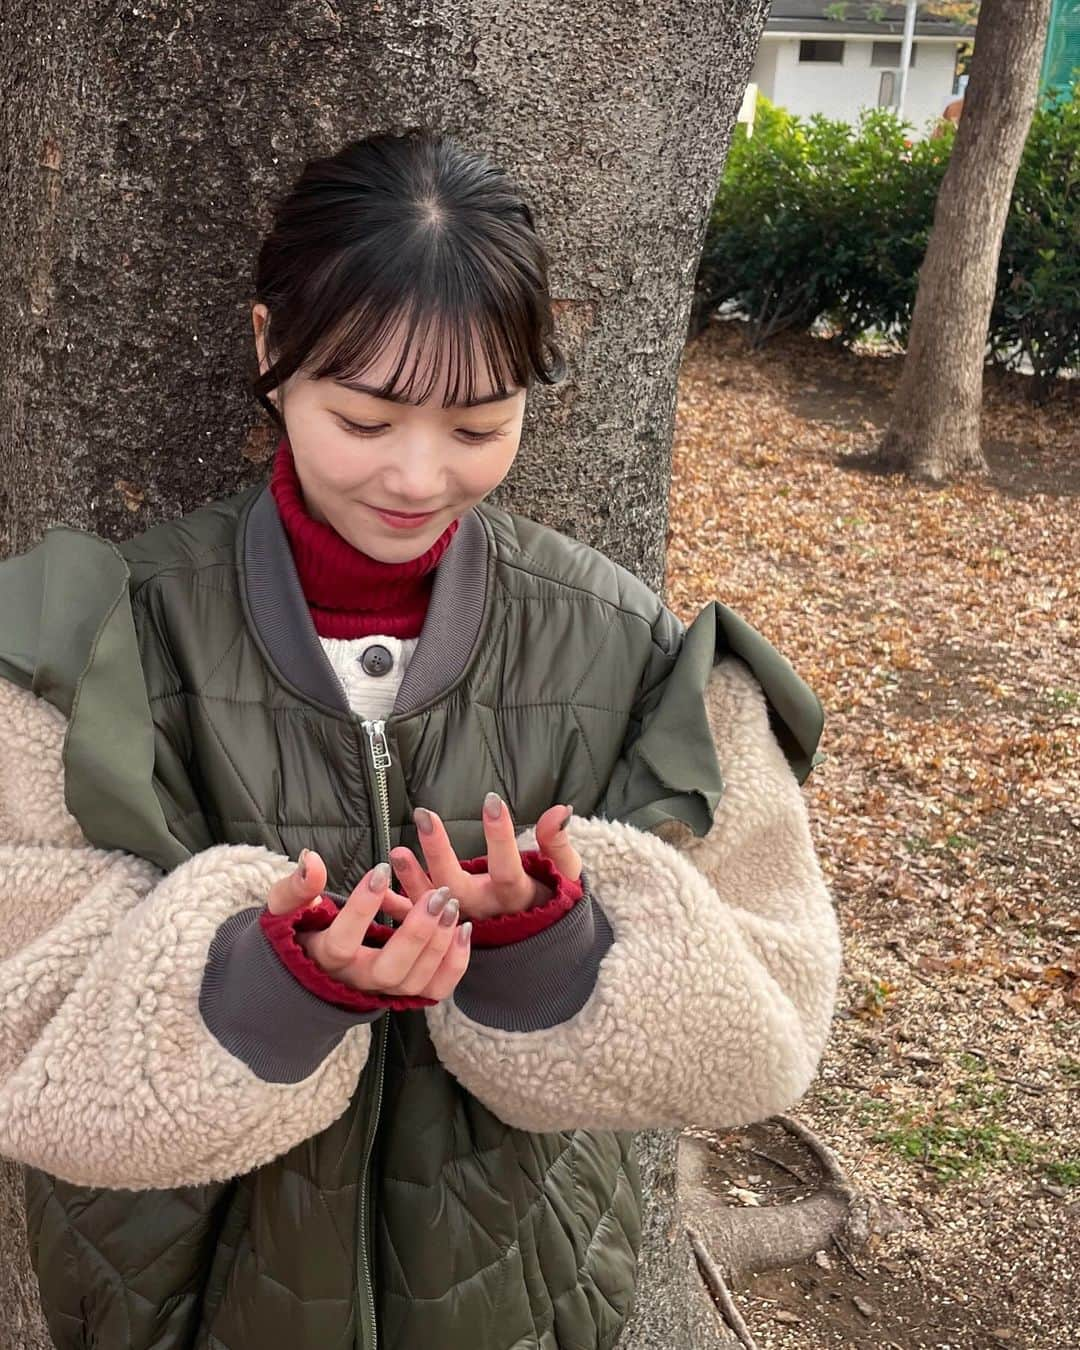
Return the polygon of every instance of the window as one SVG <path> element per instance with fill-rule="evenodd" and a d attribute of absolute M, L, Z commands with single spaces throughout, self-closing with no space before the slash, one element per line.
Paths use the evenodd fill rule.
<path fill-rule="evenodd" d="M 843 64 L 845 43 L 841 41 L 827 40 L 800 40 L 799 63 L 806 63 L 811 62 Z"/>
<path fill-rule="evenodd" d="M 902 43 L 898 41 L 874 41 L 872 45 L 871 62 L 871 67 L 900 68 Z M 917 44 L 912 43 L 909 68 L 916 64 Z"/>
<path fill-rule="evenodd" d="M 897 91 L 896 86 L 898 72 L 891 70 L 883 70 L 880 77 L 878 100 L 878 107 L 895 107 Z"/>

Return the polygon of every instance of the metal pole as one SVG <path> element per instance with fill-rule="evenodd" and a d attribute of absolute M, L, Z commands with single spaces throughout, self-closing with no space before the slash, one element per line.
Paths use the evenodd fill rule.
<path fill-rule="evenodd" d="M 901 53 L 901 65 L 900 88 L 898 104 L 898 116 L 903 117 L 905 108 L 914 32 L 917 12 L 918 0 L 906 0 L 905 21 Z"/>

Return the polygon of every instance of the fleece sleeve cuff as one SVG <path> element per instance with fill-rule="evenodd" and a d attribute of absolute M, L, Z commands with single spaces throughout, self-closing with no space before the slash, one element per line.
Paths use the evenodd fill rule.
<path fill-rule="evenodd" d="M 293 1084 L 309 1076 L 335 1048 L 350 1027 L 374 1020 L 382 1009 L 358 1010 L 334 1006 L 308 991 L 280 962 L 259 924 L 260 908 L 252 907 L 233 914 L 219 926 L 210 947 L 200 989 L 199 1006 L 205 1024 L 219 1042 L 264 1081 Z"/>
<path fill-rule="evenodd" d="M 347 897 L 328 892 L 318 898 L 317 902 L 284 915 L 274 915 L 265 909 L 260 918 L 260 927 L 281 964 L 305 990 L 337 1008 L 374 1015 L 385 1010 L 412 1010 L 433 1006 L 434 1000 L 417 996 L 389 995 L 359 991 L 328 974 L 311 958 L 297 939 L 298 932 L 323 929 L 329 926 Z M 365 945 L 382 947 L 394 931 L 390 926 L 372 922 L 365 935 Z"/>
<path fill-rule="evenodd" d="M 613 942 L 612 926 L 590 890 L 587 875 L 583 872 L 581 882 L 582 898 L 556 922 L 508 945 L 477 947 L 475 941 L 468 968 L 454 992 L 453 1001 L 459 1011 L 474 1022 L 500 1030 L 526 1032 L 549 1028 L 570 1020 L 585 1004 L 595 988 L 600 963 Z"/>
<path fill-rule="evenodd" d="M 537 935 L 565 918 L 583 898 L 583 884 L 563 875 L 549 858 L 536 849 L 522 849 L 520 854 L 526 874 L 548 886 L 554 893 L 550 900 L 520 912 L 474 921 L 471 941 L 473 950 L 505 946 Z M 488 870 L 487 856 L 461 861 L 462 869 L 471 874 L 486 874 Z"/>

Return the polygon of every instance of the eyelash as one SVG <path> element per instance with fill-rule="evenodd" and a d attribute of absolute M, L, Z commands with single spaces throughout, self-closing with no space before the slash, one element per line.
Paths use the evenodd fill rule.
<path fill-rule="evenodd" d="M 459 434 L 463 436 L 469 444 L 479 444 L 502 437 L 505 433 L 497 430 L 480 433 L 475 433 L 465 429 L 458 429 Z M 341 424 L 350 432 L 361 436 L 376 436 L 384 429 L 381 424 L 374 427 L 370 427 L 354 423 L 341 417 Z"/>

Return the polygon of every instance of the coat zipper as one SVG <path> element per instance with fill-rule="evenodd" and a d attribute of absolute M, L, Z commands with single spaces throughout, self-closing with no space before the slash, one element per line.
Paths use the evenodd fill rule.
<path fill-rule="evenodd" d="M 376 1020 L 373 1032 L 374 1063 L 369 1063 L 369 1071 L 375 1074 L 375 1093 L 364 1146 L 357 1211 L 357 1282 L 363 1298 L 362 1333 L 361 1342 L 362 1350 L 377 1350 L 377 1330 L 373 1282 L 368 1244 L 370 1182 L 369 1171 L 381 1108 L 386 1050 L 386 1014 Z M 390 848 L 389 796 L 386 773 L 392 763 L 385 735 L 385 721 L 364 719 L 362 725 L 367 737 L 374 779 L 378 833 L 377 862 L 388 861 Z"/>

